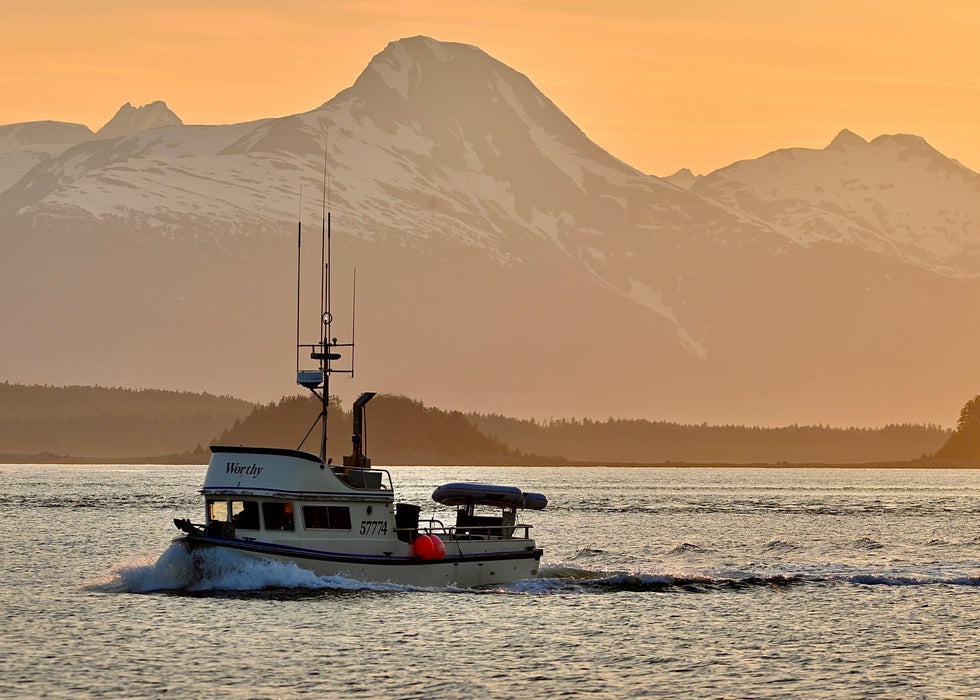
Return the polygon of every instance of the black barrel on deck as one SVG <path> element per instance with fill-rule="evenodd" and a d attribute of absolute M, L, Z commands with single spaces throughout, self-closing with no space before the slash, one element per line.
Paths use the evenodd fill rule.
<path fill-rule="evenodd" d="M 414 541 L 417 531 L 419 520 L 420 506 L 408 503 L 397 503 L 395 511 L 395 521 L 398 538 L 403 541 L 408 542 Z"/>

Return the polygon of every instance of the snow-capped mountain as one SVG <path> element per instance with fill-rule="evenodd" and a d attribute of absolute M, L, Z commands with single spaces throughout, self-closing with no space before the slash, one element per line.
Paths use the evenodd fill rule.
<path fill-rule="evenodd" d="M 691 184 L 693 191 L 764 220 L 792 240 L 808 246 L 820 241 L 844 243 L 921 266 L 943 275 L 980 276 L 980 175 L 936 151 L 921 137 L 905 135 L 881 136 L 869 142 L 845 129 L 823 150 L 795 148 L 777 151 L 761 158 L 733 164 Z"/>
<path fill-rule="evenodd" d="M 80 124 L 52 121 L 30 122 L 0 126 L 0 192 L 17 183 L 25 174 L 39 163 L 63 152 L 67 147 L 95 138 L 109 138 L 170 125 L 179 125 L 183 123 L 161 100 L 139 108 L 127 103 L 120 108 L 114 117 L 95 134 L 86 126 Z"/>
<path fill-rule="evenodd" d="M 357 266 L 358 386 L 411 395 L 442 406 L 536 416 L 637 416 L 696 421 L 877 423 L 896 420 L 950 421 L 980 374 L 963 351 L 980 341 L 976 326 L 975 201 L 965 196 L 972 173 L 937 156 L 916 156 L 901 136 L 871 142 L 844 133 L 825 151 L 780 152 L 701 177 L 661 179 L 642 173 L 603 151 L 525 77 L 471 46 L 417 37 L 389 44 L 346 91 L 306 114 L 225 126 L 170 125 L 76 143 L 31 168 L 0 192 L 0 230 L 7 254 L 0 263 L 0 325 L 0 376 L 23 381 L 192 388 L 267 400 L 292 390 L 297 218 L 304 219 L 302 255 L 306 279 L 318 279 L 321 193 L 327 192 L 334 240 L 335 295 L 347 299 L 352 267 Z M 917 228 L 929 210 L 891 192 L 935 191 L 945 211 L 925 234 Z M 814 159 L 789 177 L 788 163 Z M 905 222 L 898 234 L 880 222 Z"/>
<path fill-rule="evenodd" d="M 40 162 L 60 153 L 68 146 L 92 137 L 92 132 L 85 125 L 52 121 L 22 123 L 0 126 L 0 192 L 14 184 L 26 173 Z"/>

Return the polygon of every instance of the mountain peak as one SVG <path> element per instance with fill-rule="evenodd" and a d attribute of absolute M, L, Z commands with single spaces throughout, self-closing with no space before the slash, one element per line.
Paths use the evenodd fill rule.
<path fill-rule="evenodd" d="M 826 150 L 845 150 L 851 147 L 856 147 L 869 145 L 867 141 L 855 133 L 845 128 L 840 132 L 826 148 Z"/>
<path fill-rule="evenodd" d="M 477 47 L 459 43 L 442 42 L 422 35 L 390 42 L 384 50 L 373 58 L 355 84 L 368 82 L 379 77 L 386 88 L 408 101 L 417 93 L 437 86 L 446 76 L 459 75 L 456 71 L 446 69 L 447 65 L 459 61 L 466 61 L 470 66 L 496 62 Z"/>
<path fill-rule="evenodd" d="M 183 125 L 182 120 L 168 108 L 164 102 L 159 100 L 137 108 L 128 102 L 121 107 L 112 119 L 96 132 L 96 136 L 100 138 L 109 138 L 122 136 L 147 130 L 166 126 Z"/>
<path fill-rule="evenodd" d="M 523 74 L 511 68 L 475 46 L 418 36 L 392 42 L 371 60 L 352 86 L 321 107 L 327 109 L 344 107 L 356 120 L 366 120 L 390 135 L 400 134 L 403 149 L 405 135 L 411 133 L 421 138 L 415 142 L 430 159 L 435 152 L 453 162 L 453 167 L 470 168 L 479 167 L 502 179 L 519 172 L 525 178 L 532 165 L 518 162 L 512 154 L 527 152 L 539 157 L 539 166 L 551 172 L 563 169 L 576 184 L 583 176 L 577 159 L 585 158 L 622 172 L 636 172 L 595 145 L 572 121 Z M 573 159 L 549 164 L 543 163 L 557 153 L 574 153 Z"/>
<path fill-rule="evenodd" d="M 689 189 L 704 176 L 696 175 L 688 168 L 682 168 L 673 174 L 662 178 L 669 182 L 685 189 Z"/>

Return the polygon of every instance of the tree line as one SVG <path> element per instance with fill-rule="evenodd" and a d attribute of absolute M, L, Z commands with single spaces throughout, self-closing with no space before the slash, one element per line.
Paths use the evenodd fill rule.
<path fill-rule="evenodd" d="M 438 409 L 404 396 L 379 395 L 367 405 L 364 448 L 375 464 L 651 464 L 780 463 L 839 464 L 908 462 L 916 459 L 980 461 L 980 395 L 962 410 L 955 432 L 933 425 L 892 425 L 881 428 L 836 428 L 820 426 L 763 427 L 694 425 L 627 419 L 567 419 L 540 421 Z M 258 445 L 319 451 L 319 425 L 313 426 L 321 404 L 312 396 L 288 396 L 265 405 L 207 394 L 118 388 L 26 386 L 0 382 L 0 459 L 44 455 L 63 455 L 83 459 L 141 459 L 155 456 L 182 455 L 188 461 L 207 461 L 207 444 Z M 351 450 L 352 419 L 338 398 L 330 398 L 328 453 L 337 461 Z M 310 436 L 301 444 L 300 440 L 313 425 Z"/>
<path fill-rule="evenodd" d="M 935 452 L 949 437 L 948 431 L 936 425 L 890 425 L 880 428 L 837 428 L 821 426 L 751 427 L 732 425 L 715 426 L 704 424 L 696 425 L 609 418 L 605 421 L 566 419 L 545 421 L 520 420 L 497 415 L 471 414 L 470 419 L 481 430 L 525 451 L 540 455 L 559 455 L 568 459 L 602 464 L 617 463 L 659 464 L 672 463 L 778 463 L 843 464 L 904 462 Z"/>
<path fill-rule="evenodd" d="M 459 411 L 447 411 L 425 406 L 422 402 L 402 396 L 380 395 L 367 404 L 363 429 L 363 450 L 375 465 L 394 464 L 444 465 L 459 464 L 520 464 L 520 454 L 501 440 L 482 433 Z M 263 445 L 293 449 L 301 448 L 316 453 L 319 447 L 319 426 L 314 423 L 320 409 L 320 401 L 312 396 L 291 396 L 255 409 L 248 417 L 238 421 L 216 439 L 217 444 L 240 444 Z M 328 452 L 338 463 L 343 455 L 351 453 L 352 413 L 344 410 L 336 397 L 331 397 L 328 410 Z M 304 442 L 299 442 L 312 426 L 312 432 Z"/>
<path fill-rule="evenodd" d="M 975 462 L 980 462 L 980 396 L 979 394 L 965 404 L 961 411 L 956 427 L 945 444 L 925 461 Z"/>
<path fill-rule="evenodd" d="M 191 452 L 199 445 L 206 445 L 218 433 L 253 409 L 254 404 L 235 398 L 185 392 L 80 386 L 32 386 L 1 382 L 0 387 L 0 454 L 8 459 L 40 455 L 61 455 L 84 459 L 137 459 Z"/>

